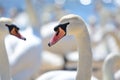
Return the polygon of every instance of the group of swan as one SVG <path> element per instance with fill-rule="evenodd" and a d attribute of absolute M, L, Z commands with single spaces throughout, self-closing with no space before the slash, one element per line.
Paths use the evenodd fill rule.
<path fill-rule="evenodd" d="M 44 62 L 50 63 L 50 66 L 52 63 L 52 65 L 56 64 L 56 66 L 62 66 L 64 62 L 63 61 L 61 58 L 61 57 L 55 55 L 47 51 L 43 51 L 42 44 L 42 38 L 41 38 L 39 30 L 40 30 L 39 22 L 37 22 L 36 14 L 33 12 L 35 12 L 32 6 L 32 4 L 30 0 L 26 0 L 27 14 L 25 12 L 21 13 L 17 16 L 14 19 L 14 23 L 18 25 L 22 28 L 21 33 L 22 33 L 26 36 L 27 40 L 25 43 L 22 41 L 9 35 L 6 37 L 5 42 L 6 47 L 8 55 L 11 71 L 11 75 L 13 80 L 15 79 L 20 80 L 27 80 L 34 79 L 39 72 L 40 70 L 41 65 L 41 61 L 44 60 Z M 55 59 L 57 60 L 52 60 Z M 45 45 L 47 45 L 46 43 Z"/>
<path fill-rule="evenodd" d="M 91 78 L 92 74 L 92 55 L 90 40 L 86 25 L 85 23 L 79 16 L 75 15 L 68 15 L 66 16 L 65 16 L 61 18 L 58 26 L 54 28 L 54 29 L 56 33 L 52 39 L 50 40 L 49 45 L 50 46 L 54 45 L 54 44 L 64 36 L 67 34 L 74 35 L 75 39 L 76 37 L 77 44 L 79 55 L 79 59 L 77 67 L 77 72 L 75 71 L 57 71 L 49 72 L 45 74 L 44 74 L 37 79 L 38 80 L 76 80 L 74 79 L 79 80 L 88 80 L 92 79 L 93 80 L 98 80 L 94 77 Z M 10 80 L 10 73 L 9 66 L 8 57 L 6 53 L 2 53 L 5 52 L 6 52 L 5 49 L 4 39 L 6 35 L 7 31 L 5 30 L 7 30 L 5 26 L 5 24 L 11 25 L 12 21 L 9 19 L 5 18 L 1 18 L 0 21 L 1 25 L 0 23 L 0 31 L 1 29 L 0 33 L 1 37 L 0 45 L 1 43 L 0 48 L 1 46 L 0 55 L 0 79 L 3 80 Z M 10 28 L 9 32 L 13 32 L 9 34 L 19 33 L 16 31 L 20 29 L 16 28 L 18 29 L 14 28 Z M 20 36 L 22 35 L 16 35 L 14 36 L 18 36 L 22 39 L 26 39 Z M 29 56 L 29 53 L 28 54 Z"/>

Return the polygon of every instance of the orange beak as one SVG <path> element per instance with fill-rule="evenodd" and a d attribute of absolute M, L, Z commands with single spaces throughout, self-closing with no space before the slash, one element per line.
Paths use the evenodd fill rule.
<path fill-rule="evenodd" d="M 15 36 L 19 38 L 19 39 L 26 40 L 26 38 L 25 38 L 20 34 L 16 28 L 13 28 L 10 33 L 10 34 Z"/>
<path fill-rule="evenodd" d="M 50 47 L 56 43 L 67 34 L 65 32 L 62 28 L 59 27 L 58 32 L 57 30 L 55 34 L 49 42 L 48 45 Z"/>

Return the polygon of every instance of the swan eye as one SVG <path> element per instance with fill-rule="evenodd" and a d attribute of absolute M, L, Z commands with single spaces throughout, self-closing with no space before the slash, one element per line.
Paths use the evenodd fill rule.
<path fill-rule="evenodd" d="M 20 28 L 16 27 L 17 30 L 20 30 L 18 29 Z"/>
<path fill-rule="evenodd" d="M 60 24 L 54 28 L 55 33 L 56 31 L 56 37 L 58 35 L 60 31 L 59 28 L 61 28 L 65 33 L 66 35 L 66 28 L 69 23 L 70 25 L 69 21 L 68 23 Z"/>
<path fill-rule="evenodd" d="M 56 37 L 59 33 L 59 27 L 55 27 L 54 30 L 56 33 Z"/>
<path fill-rule="evenodd" d="M 19 29 L 16 25 L 11 24 L 11 25 L 6 24 L 7 28 L 8 27 L 10 34 L 13 34 L 18 33 Z"/>
<path fill-rule="evenodd" d="M 11 26 L 17 30 L 19 30 L 19 28 L 15 25 L 12 24 Z"/>
<path fill-rule="evenodd" d="M 56 28 L 55 26 L 54 31 L 57 32 L 59 28 L 57 26 Z"/>
<path fill-rule="evenodd" d="M 14 35 L 18 33 L 18 32 L 17 28 L 11 28 L 13 29 L 9 32 Z"/>

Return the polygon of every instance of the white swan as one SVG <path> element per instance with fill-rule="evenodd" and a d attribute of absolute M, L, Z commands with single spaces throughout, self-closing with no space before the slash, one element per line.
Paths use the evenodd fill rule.
<path fill-rule="evenodd" d="M 104 63 L 103 64 L 103 80 L 120 80 L 120 73 L 119 72 L 120 70 L 114 74 L 114 71 L 113 73 L 114 70 L 113 71 L 115 63 L 116 62 L 118 62 L 119 64 L 120 58 L 120 54 L 118 53 L 110 53 L 105 59 Z"/>
<path fill-rule="evenodd" d="M 35 78 L 39 72 L 41 64 L 41 60 L 42 46 L 42 42 L 39 31 L 39 27 L 38 24 L 36 24 L 34 20 L 35 20 L 33 16 L 32 17 L 31 19 L 31 15 L 35 15 L 35 13 L 32 14 L 31 11 L 33 11 L 34 12 L 32 7 L 31 6 L 31 0 L 26 0 L 27 8 L 27 10 L 29 14 L 24 13 L 26 12 L 19 14 L 16 18 L 15 16 L 14 23 L 20 26 L 22 26 L 23 30 L 20 32 L 25 35 L 27 39 L 26 42 L 24 42 L 15 38 L 12 38 L 10 35 L 6 37 L 5 44 L 6 42 L 6 48 L 9 55 L 9 60 L 11 71 L 11 75 L 13 80 L 31 80 Z M 32 20 L 31 22 L 28 20 Z M 11 45 L 8 45 L 9 44 Z"/>
<path fill-rule="evenodd" d="M 10 80 L 11 79 L 10 76 L 10 72 L 8 58 L 5 47 L 4 41 L 5 37 L 8 33 L 9 31 L 9 34 L 13 35 L 21 39 L 25 40 L 25 38 L 20 35 L 18 31 L 19 29 L 19 28 L 12 24 L 12 20 L 8 18 L 0 18 L 0 50 L 1 48 L 0 53 L 0 80 Z"/>
<path fill-rule="evenodd" d="M 91 79 L 92 65 L 92 56 L 90 40 L 88 32 L 86 26 L 85 22 L 81 19 L 82 18 L 78 16 L 73 14 L 69 14 L 71 15 L 67 15 L 61 18 L 58 26 L 54 28 L 54 30 L 56 33 L 52 39 L 50 41 L 48 45 L 51 46 L 53 45 L 67 34 L 74 35 L 75 39 L 76 38 L 78 50 L 79 52 L 79 59 L 77 68 L 77 72 L 75 71 L 58 71 L 48 72 L 47 74 L 43 74 L 42 76 L 37 79 L 38 80 L 76 80 L 74 79 L 79 80 L 89 80 Z M 93 79 L 93 78 L 92 76 L 92 80 L 96 80 L 95 79 L 95 78 Z M 70 44 L 69 42 L 70 46 L 73 46 Z"/>

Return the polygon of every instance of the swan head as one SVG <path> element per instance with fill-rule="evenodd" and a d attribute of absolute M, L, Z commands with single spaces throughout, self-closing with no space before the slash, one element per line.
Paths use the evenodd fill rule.
<path fill-rule="evenodd" d="M 79 34 L 81 29 L 82 31 L 82 29 L 85 24 L 82 23 L 84 23 L 82 19 L 77 15 L 71 14 L 64 16 L 59 20 L 59 24 L 54 28 L 55 34 L 51 40 L 49 41 L 48 46 L 51 46 L 55 44 L 56 43 L 61 39 L 67 34 L 76 36 L 77 34 L 78 36 L 78 32 Z"/>
<path fill-rule="evenodd" d="M 10 34 L 17 37 L 18 38 L 24 40 L 26 40 L 26 38 L 25 38 L 19 33 L 19 29 L 16 25 L 12 24 L 12 20 L 8 18 L 0 18 L 0 29 L 1 33 L 0 34 L 4 35 L 5 37 L 6 33 L 10 32 L 8 33 Z M 8 28 L 8 29 L 7 30 L 7 28 Z"/>

